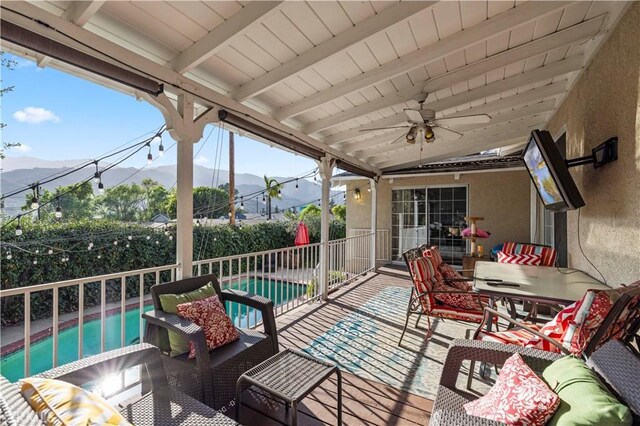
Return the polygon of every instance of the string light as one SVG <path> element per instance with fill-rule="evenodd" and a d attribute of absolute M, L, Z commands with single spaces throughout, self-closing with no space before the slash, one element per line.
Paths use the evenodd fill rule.
<path fill-rule="evenodd" d="M 296 179 L 295 189 L 298 190 L 299 188 L 298 179 Z"/>
<path fill-rule="evenodd" d="M 33 195 L 31 201 L 31 210 L 37 210 L 39 207 L 39 200 L 37 194 L 38 190 L 38 186 L 36 185 L 37 186 L 33 186 Z"/>
<path fill-rule="evenodd" d="M 282 194 L 282 192 L 280 188 L 278 190 L 278 196 L 281 196 Z"/>
<path fill-rule="evenodd" d="M 241 201 L 240 206 L 243 210 L 244 209 L 244 205 L 243 198 L 241 195 Z"/>
<path fill-rule="evenodd" d="M 164 147 L 162 143 L 163 142 L 160 142 L 158 155 L 161 159 L 164 155 Z"/>
<path fill-rule="evenodd" d="M 21 216 L 18 216 L 18 223 L 15 229 L 15 235 L 17 236 L 21 236 L 23 233 L 22 228 L 20 222 Z"/>
<path fill-rule="evenodd" d="M 105 193 L 104 185 L 103 184 L 101 180 L 98 184 L 98 191 L 100 195 L 101 193 L 101 195 Z"/>
<path fill-rule="evenodd" d="M 59 204 L 56 208 L 55 213 L 55 217 L 58 219 L 62 218 L 62 212 L 61 207 Z"/>
<path fill-rule="evenodd" d="M 151 150 L 151 146 L 149 143 L 149 151 L 147 157 L 147 164 L 150 165 L 153 163 L 153 158 Z"/>
<path fill-rule="evenodd" d="M 98 165 L 98 161 L 96 161 L 94 162 L 96 170 L 94 175 L 93 182 L 97 184 L 100 182 L 101 178 L 101 174 L 99 171 Z"/>
<path fill-rule="evenodd" d="M 262 194 L 262 202 L 265 203 L 266 203 L 266 197 L 264 191 Z"/>
<path fill-rule="evenodd" d="M 7 251 L 6 254 L 6 258 L 7 260 L 11 260 L 12 259 L 12 255 L 11 251 Z"/>

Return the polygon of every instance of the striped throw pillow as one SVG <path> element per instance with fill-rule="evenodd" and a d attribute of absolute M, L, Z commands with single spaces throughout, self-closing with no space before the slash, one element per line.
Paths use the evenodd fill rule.
<path fill-rule="evenodd" d="M 541 258 L 540 266 L 555 266 L 557 259 L 557 252 L 555 248 L 530 244 L 524 244 L 512 242 L 506 242 L 503 246 L 502 251 L 507 254 L 516 254 L 539 255 Z"/>
<path fill-rule="evenodd" d="M 130 425 L 121 414 L 102 397 L 70 383 L 53 379 L 31 378 L 21 380 L 21 394 L 42 420 L 44 424 L 56 426 L 79 425 Z"/>
<path fill-rule="evenodd" d="M 440 252 L 438 246 L 433 246 L 428 248 L 423 251 L 423 256 L 431 258 L 434 262 L 434 265 L 437 269 L 442 263 L 443 265 L 443 260 Z"/>
<path fill-rule="evenodd" d="M 423 309 L 428 312 L 435 306 L 435 302 L 431 293 L 434 285 L 438 278 L 438 273 L 430 258 L 422 257 L 423 258 L 418 258 L 411 262 L 411 272 L 413 277 L 414 285 L 418 294 L 428 293 L 425 297 L 421 297 L 420 299 Z"/>
<path fill-rule="evenodd" d="M 525 254 L 507 254 L 502 251 L 498 252 L 498 263 L 506 263 L 523 265 L 536 266 L 540 266 L 541 262 L 541 258 L 539 255 Z"/>

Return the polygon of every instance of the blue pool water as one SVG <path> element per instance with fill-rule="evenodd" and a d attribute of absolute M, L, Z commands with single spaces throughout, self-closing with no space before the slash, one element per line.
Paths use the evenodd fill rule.
<path fill-rule="evenodd" d="M 271 299 L 278 306 L 305 294 L 307 286 L 252 278 L 248 280 L 243 280 L 235 289 L 251 292 Z M 35 374 L 52 368 L 53 344 L 53 337 L 48 337 L 31 345 L 30 374 Z M 58 333 L 58 364 L 60 365 L 77 360 L 78 336 L 78 326 L 73 326 Z M 20 350 L 0 359 L 0 373 L 12 382 L 24 377 L 24 351 Z M 99 319 L 83 323 L 83 351 L 85 357 L 101 352 L 100 342 L 101 324 Z M 247 327 L 247 318 L 250 326 L 254 326 L 256 322 L 261 320 L 261 312 L 233 303 L 226 306 L 229 315 L 237 326 Z M 117 349 L 121 344 L 121 314 L 119 312 L 106 318 L 105 342 L 106 350 Z M 126 345 L 138 342 L 140 338 L 140 316 L 139 307 L 126 312 L 124 317 L 125 323 L 125 341 Z M 144 311 L 151 310 L 153 306 L 146 306 Z"/>

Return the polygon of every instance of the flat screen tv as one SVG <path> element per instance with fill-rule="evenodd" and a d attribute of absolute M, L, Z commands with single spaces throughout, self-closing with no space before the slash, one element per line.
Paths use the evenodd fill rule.
<path fill-rule="evenodd" d="M 548 131 L 535 130 L 531 132 L 529 141 L 522 154 L 522 158 L 536 189 L 546 209 L 557 212 L 577 209 L 585 205 L 584 201 L 570 174 L 565 161 Z"/>

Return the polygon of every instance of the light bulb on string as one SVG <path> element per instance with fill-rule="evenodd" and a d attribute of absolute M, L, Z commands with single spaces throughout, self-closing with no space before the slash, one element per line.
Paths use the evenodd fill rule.
<path fill-rule="evenodd" d="M 262 193 L 262 202 L 265 203 L 266 203 L 266 198 L 265 193 Z"/>
<path fill-rule="evenodd" d="M 104 186 L 104 185 L 101 180 L 98 184 L 98 190 L 99 194 L 104 194 L 105 191 Z"/>
<path fill-rule="evenodd" d="M 296 179 L 296 183 L 295 188 L 297 191 L 299 188 L 299 186 L 298 179 Z"/>
<path fill-rule="evenodd" d="M 244 209 L 244 205 L 243 198 L 241 195 L 241 199 L 240 208 Z"/>
<path fill-rule="evenodd" d="M 23 233 L 22 226 L 21 228 L 20 220 L 21 216 L 18 216 L 18 223 L 16 226 L 15 231 L 15 235 L 17 236 L 21 236 Z"/>
<path fill-rule="evenodd" d="M 55 213 L 55 217 L 58 219 L 62 218 L 62 211 L 60 206 L 58 205 L 56 208 Z"/>
<path fill-rule="evenodd" d="M 151 152 L 151 148 L 149 145 L 149 151 L 147 157 L 147 164 L 150 165 L 153 163 L 153 157 Z"/>
<path fill-rule="evenodd" d="M 6 254 L 6 258 L 7 260 L 11 260 L 12 259 L 12 255 L 11 251 L 7 251 Z"/>
<path fill-rule="evenodd" d="M 164 156 L 164 147 L 162 143 L 162 141 L 159 146 L 158 156 L 161 158 Z"/>
<path fill-rule="evenodd" d="M 96 161 L 94 162 L 96 170 L 94 174 L 94 178 L 93 179 L 94 183 L 98 184 L 100 182 L 101 178 L 101 174 L 99 171 L 98 165 L 98 161 Z"/>
<path fill-rule="evenodd" d="M 31 210 L 37 210 L 39 207 L 39 199 L 38 199 L 36 186 L 34 186 L 33 189 L 33 195 L 31 199 L 31 204 L 30 206 Z"/>

